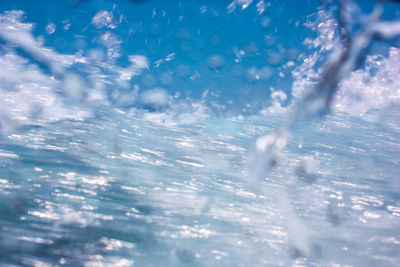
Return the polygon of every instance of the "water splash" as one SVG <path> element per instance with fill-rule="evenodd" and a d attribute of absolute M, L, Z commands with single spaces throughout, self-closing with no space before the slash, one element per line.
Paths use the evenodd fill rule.
<path fill-rule="evenodd" d="M 337 30 L 339 22 L 334 18 L 335 4 L 313 10 L 297 21 L 300 5 L 278 1 L 234 1 L 236 10 L 227 15 L 226 4 L 188 5 L 181 1 L 169 9 L 160 0 L 155 7 L 152 1 L 117 2 L 108 5 L 93 1 L 73 1 L 75 7 L 93 4 L 95 9 L 76 8 L 68 18 L 52 19 L 36 24 L 25 22 L 36 20 L 17 11 L 2 12 L 0 55 L 0 90 L 5 104 L 0 106 L 2 124 L 10 127 L 0 139 L 0 264 L 28 265 L 123 266 L 169 265 L 222 266 L 356 265 L 399 266 L 399 233 L 398 168 L 399 108 L 386 109 L 385 121 L 370 118 L 369 110 L 398 102 L 397 69 L 398 49 L 391 47 L 388 56 L 367 55 L 364 66 L 346 76 L 338 75 L 339 84 L 329 108 L 349 113 L 329 113 L 324 120 L 307 120 L 328 112 L 323 103 L 314 110 L 290 117 L 299 119 L 284 131 L 257 140 L 261 153 L 253 153 L 254 170 L 265 182 L 249 181 L 256 190 L 250 191 L 243 180 L 250 177 L 244 166 L 252 141 L 286 122 L 294 100 L 306 99 L 295 107 L 299 110 L 314 98 L 325 98 L 325 94 L 315 91 L 324 72 L 320 67 L 327 53 L 335 53 L 330 64 L 339 58 L 343 45 Z M 306 40 L 303 45 L 293 49 L 287 41 L 312 35 L 303 27 L 303 21 L 318 37 Z M 57 39 L 72 33 L 77 50 L 59 48 Z M 244 91 L 249 93 L 238 113 L 216 113 L 236 106 Z M 287 12 L 296 33 L 291 36 L 282 19 Z M 350 36 L 355 36 L 370 16 L 348 30 Z M 270 146 L 275 146 L 274 158 L 262 153 Z M 260 161 L 277 167 L 267 174 Z M 357 98 L 360 110 L 346 108 Z M 127 15 L 140 9 L 140 21 Z M 295 76 L 295 86 L 288 90 L 292 72 Z M 368 122 L 348 114 L 363 113 Z M 35 49 L 25 48 L 21 40 L 27 40 Z M 132 2 L 133 9 L 121 9 Z M 221 99 L 224 92 L 229 92 L 229 98 Z M 258 89 L 264 91 L 260 96 L 254 92 Z M 78 24 L 75 17 L 82 19 L 84 23 Z M 284 36 L 278 35 L 283 27 Z"/>
<path fill-rule="evenodd" d="M 293 93 L 299 98 L 292 111 L 280 127 L 272 133 L 258 138 L 250 155 L 248 161 L 250 181 L 248 181 L 253 190 L 257 188 L 257 181 L 263 180 L 277 166 L 288 164 L 288 160 L 285 154 L 285 149 L 294 131 L 306 121 L 316 117 L 320 118 L 327 115 L 336 101 L 336 109 L 352 113 L 362 114 L 373 108 L 382 107 L 383 103 L 389 106 L 392 101 L 398 100 L 399 93 L 396 82 L 388 84 L 377 83 L 371 90 L 360 82 L 355 81 L 355 76 L 358 81 L 364 81 L 360 77 L 362 71 L 354 73 L 348 80 L 344 80 L 352 71 L 359 68 L 364 62 L 368 50 L 375 40 L 388 40 L 400 35 L 400 21 L 388 22 L 383 22 L 379 20 L 382 13 L 382 3 L 377 4 L 371 14 L 364 18 L 360 28 L 351 35 L 349 29 L 355 23 L 348 14 L 351 7 L 343 1 L 339 7 L 339 30 L 341 34 L 341 42 L 336 41 L 332 26 L 336 24 L 333 19 L 328 19 L 323 23 L 319 23 L 317 28 L 319 32 L 318 38 L 310 43 L 315 47 L 321 47 L 322 52 L 333 50 L 322 69 L 318 74 L 308 67 L 308 74 L 311 79 L 316 79 L 315 83 L 302 79 L 301 88 L 311 84 L 313 88 L 299 93 L 298 86 Z M 288 222 L 287 229 L 294 258 L 311 257 L 315 251 L 311 242 L 310 231 L 292 209 L 287 198 L 282 197 L 280 204 L 282 211 Z M 300 162 L 295 171 L 297 177 L 309 183 L 316 180 L 317 175 L 313 173 L 313 164 L 309 160 Z M 392 47 L 385 65 L 397 73 L 398 69 L 391 64 L 392 59 L 396 61 L 398 49 Z M 351 95 L 363 94 L 364 98 L 357 104 Z M 340 85 L 346 86 L 346 82 L 349 88 L 337 93 Z M 353 86 L 358 83 L 363 87 L 363 93 Z M 330 221 L 336 221 L 334 212 L 330 212 Z M 316 64 L 315 54 L 311 56 L 311 61 Z M 371 64 L 371 58 L 367 58 L 367 64 Z M 370 75 L 370 66 L 365 71 Z M 339 45 L 340 48 L 333 49 L 334 45 Z M 370 101 L 377 96 L 377 101 Z M 380 64 L 379 60 L 372 64 Z M 320 12 L 320 16 L 327 16 Z"/>
<path fill-rule="evenodd" d="M 311 77 L 317 77 L 315 84 L 309 82 L 303 83 L 301 87 L 312 84 L 312 89 L 300 93 L 297 83 L 294 92 L 295 96 L 304 95 L 295 105 L 288 119 L 280 126 L 276 132 L 258 138 L 255 145 L 254 155 L 251 156 L 250 164 L 253 171 L 252 177 L 262 178 L 267 172 L 279 164 L 279 155 L 285 148 L 292 132 L 300 122 L 313 117 L 326 115 L 331 109 L 340 84 L 344 78 L 348 76 L 353 70 L 357 69 L 363 64 L 368 51 L 373 42 L 377 40 L 390 40 L 400 35 L 400 21 L 387 22 L 380 20 L 383 10 L 382 2 L 377 3 L 373 11 L 368 16 L 364 17 L 362 22 L 352 20 L 348 13 L 356 7 L 343 1 L 339 9 L 339 23 L 341 35 L 341 39 L 340 48 L 333 51 L 323 67 L 321 73 L 317 74 L 309 69 L 308 74 Z M 335 43 L 332 28 L 333 20 L 329 19 L 317 26 L 319 33 L 330 41 L 326 42 L 319 37 L 311 43 L 318 48 L 323 42 L 322 50 L 332 50 Z M 387 90 L 392 91 L 392 96 L 388 96 L 390 100 L 384 102 L 387 104 L 398 99 L 398 90 L 389 88 L 396 88 L 396 84 L 392 83 Z M 391 48 L 391 52 L 387 61 L 396 60 L 397 54 L 397 48 Z M 351 36 L 349 30 L 355 23 L 360 23 L 361 27 Z M 365 103 L 363 107 L 357 111 L 362 113 L 374 107 Z M 337 106 L 340 110 L 342 106 L 343 96 L 339 96 Z M 347 96 L 359 93 L 355 91 L 350 93 L 347 89 Z M 378 94 L 382 94 L 382 90 L 376 90 Z M 349 112 L 354 114 L 354 109 L 350 109 Z M 380 107 L 377 102 L 375 107 Z M 313 54 L 310 58 L 316 58 Z M 314 64 L 317 62 L 313 59 Z"/>
<path fill-rule="evenodd" d="M 91 49 L 86 57 L 81 50 L 74 54 L 60 54 L 53 49 L 45 46 L 32 35 L 34 24 L 23 22 L 24 11 L 13 11 L 7 11 L 0 15 L 0 39 L 4 44 L 1 58 L 2 74 L 1 78 L 2 84 L 0 89 L 1 99 L 1 116 L 0 120 L 3 130 L 12 129 L 19 125 L 34 124 L 41 124 L 66 119 L 74 119 L 81 120 L 91 117 L 97 108 L 111 103 L 117 107 L 133 106 L 137 97 L 137 90 L 129 90 L 129 80 L 141 73 L 143 69 L 148 69 L 149 63 L 147 57 L 140 55 L 128 55 L 130 64 L 126 67 L 119 67 L 114 64 L 116 58 L 120 57 L 119 52 L 120 41 L 109 31 L 100 34 L 99 39 L 106 49 L 107 54 L 103 55 L 101 50 Z M 101 10 L 93 19 L 92 23 L 98 28 L 115 28 L 114 20 L 110 18 L 111 14 Z"/>

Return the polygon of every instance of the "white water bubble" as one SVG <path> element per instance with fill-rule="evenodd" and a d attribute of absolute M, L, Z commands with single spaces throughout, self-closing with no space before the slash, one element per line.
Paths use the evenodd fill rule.
<path fill-rule="evenodd" d="M 29 117 L 32 118 L 36 118 L 40 117 L 41 114 L 43 110 L 41 103 L 32 101 L 32 102 L 29 109 Z"/>
<path fill-rule="evenodd" d="M 272 36 L 269 35 L 265 35 L 264 38 L 264 43 L 267 47 L 271 47 L 276 43 L 276 39 Z"/>
<path fill-rule="evenodd" d="M 239 77 L 243 77 L 245 70 L 245 68 L 241 65 L 237 64 L 232 67 L 231 72 L 234 76 Z"/>
<path fill-rule="evenodd" d="M 247 57 L 249 57 L 253 58 L 259 55 L 259 50 L 257 46 L 254 42 L 251 42 L 245 49 L 245 53 Z"/>
<path fill-rule="evenodd" d="M 164 72 L 160 74 L 159 79 L 161 83 L 161 84 L 165 85 L 169 85 L 170 84 L 173 82 L 173 78 L 171 74 L 167 72 Z"/>
<path fill-rule="evenodd" d="M 295 172 L 297 176 L 307 182 L 313 182 L 317 179 L 317 175 L 314 173 L 316 169 L 316 164 L 315 160 L 311 157 L 304 157 L 299 163 L 297 167 L 296 168 Z"/>
<path fill-rule="evenodd" d="M 285 54 L 286 54 L 287 59 L 290 60 L 296 60 L 298 58 L 299 52 L 298 50 L 294 48 L 289 48 L 291 49 L 287 49 Z"/>
<path fill-rule="evenodd" d="M 141 104 L 148 108 L 156 109 L 160 109 L 165 107 L 168 105 L 170 98 L 169 93 L 168 95 L 167 91 L 162 88 L 158 87 L 152 89 L 144 91 L 139 96 Z"/>
<path fill-rule="evenodd" d="M 46 33 L 49 35 L 53 34 L 56 30 L 56 25 L 53 23 L 49 23 L 46 27 Z"/>
<path fill-rule="evenodd" d="M 175 56 L 175 53 L 171 53 L 167 55 L 165 59 L 166 62 L 173 60 Z"/>
<path fill-rule="evenodd" d="M 258 69 L 254 67 L 252 67 L 248 69 L 245 74 L 245 79 L 247 82 L 252 83 L 258 80 L 260 80 L 260 75 Z"/>
<path fill-rule="evenodd" d="M 254 0 L 234 0 L 227 6 L 227 10 L 228 14 L 229 14 L 235 11 L 236 9 L 236 7 L 240 7 L 243 10 L 247 8 L 253 1 Z"/>
<path fill-rule="evenodd" d="M 276 66 L 282 64 L 283 58 L 282 54 L 277 52 L 272 52 L 268 54 L 267 58 L 267 62 L 269 65 Z"/>
<path fill-rule="evenodd" d="M 85 84 L 81 77 L 79 75 L 73 74 L 67 74 L 65 78 L 64 79 L 64 92 L 69 96 L 76 100 L 78 100 L 82 101 L 86 95 Z"/>
<path fill-rule="evenodd" d="M 150 26 L 148 31 L 149 35 L 156 37 L 159 37 L 160 35 L 161 30 L 160 29 L 160 25 L 156 23 L 151 25 Z"/>
<path fill-rule="evenodd" d="M 272 76 L 273 70 L 271 67 L 267 66 L 264 67 L 259 70 L 260 79 L 263 80 L 267 80 Z"/>
<path fill-rule="evenodd" d="M 285 94 L 284 92 L 279 90 L 280 91 L 276 91 L 272 92 L 271 97 L 274 101 L 284 102 L 287 98 L 286 92 Z"/>
<path fill-rule="evenodd" d="M 137 68 L 144 69 L 149 69 L 149 63 L 148 58 L 142 55 L 130 55 L 129 58 L 130 62 L 136 66 Z"/>
<path fill-rule="evenodd" d="M 219 55 L 211 55 L 208 59 L 207 61 L 209 68 L 216 69 L 214 70 L 220 69 L 224 66 L 225 62 L 225 60 L 223 56 Z"/>
<path fill-rule="evenodd" d="M 211 45 L 216 46 L 218 46 L 221 42 L 221 38 L 218 34 L 214 34 L 210 40 L 211 41 L 209 41 Z"/>
<path fill-rule="evenodd" d="M 176 70 L 177 76 L 181 78 L 185 78 L 189 76 L 190 74 L 190 67 L 186 65 L 182 64 L 178 66 L 177 66 Z"/>
<path fill-rule="evenodd" d="M 265 11 L 267 9 L 265 8 L 271 4 L 269 3 L 266 4 L 264 1 L 265 0 L 259 0 L 259 1 L 256 6 L 257 6 L 257 11 L 259 15 L 263 14 Z"/>
<path fill-rule="evenodd" d="M 151 74 L 144 74 L 142 79 L 144 86 L 149 87 L 154 86 L 154 85 L 156 81 L 155 76 Z"/>
<path fill-rule="evenodd" d="M 72 24 L 68 23 L 63 26 L 63 30 L 68 31 L 70 29 L 71 25 Z"/>
<path fill-rule="evenodd" d="M 186 41 L 192 40 L 193 39 L 193 35 L 190 29 L 184 28 L 179 28 L 175 34 L 175 38 L 179 40 Z"/>
<path fill-rule="evenodd" d="M 83 51 L 87 46 L 87 42 L 82 38 L 77 38 L 74 43 L 74 49 L 75 47 L 78 51 L 79 50 Z"/>
<path fill-rule="evenodd" d="M 44 45 L 45 41 L 45 37 L 43 35 L 39 35 L 36 39 L 37 44 L 40 46 Z"/>
<path fill-rule="evenodd" d="M 263 28 L 267 28 L 270 24 L 271 23 L 271 19 L 268 17 L 263 17 L 261 20 L 261 25 Z"/>
<path fill-rule="evenodd" d="M 119 90 L 119 91 L 115 93 L 114 98 L 115 104 L 120 107 L 127 107 L 132 106 L 135 101 L 137 97 L 137 90 L 133 89 L 135 90 Z"/>
<path fill-rule="evenodd" d="M 196 70 L 194 72 L 190 77 L 191 80 L 195 80 L 201 78 L 201 77 L 200 73 Z"/>
<path fill-rule="evenodd" d="M 96 14 L 92 19 L 91 23 L 98 29 L 105 28 L 103 27 L 111 28 L 115 28 L 115 25 L 113 24 L 114 18 L 113 13 L 105 10 L 100 10 L 100 11 L 96 13 Z"/>
<path fill-rule="evenodd" d="M 120 39 L 114 34 L 109 31 L 108 31 L 101 35 L 100 39 L 100 43 L 106 47 L 107 47 L 110 49 L 112 49 L 119 46 L 122 43 Z"/>
<path fill-rule="evenodd" d="M 256 148 L 258 153 L 263 153 L 268 150 L 268 148 L 276 142 L 276 135 L 274 134 L 270 134 L 265 136 L 259 137 L 256 141 Z"/>
<path fill-rule="evenodd" d="M 241 59 L 245 54 L 246 53 L 242 50 L 240 50 L 236 47 L 232 47 L 234 48 L 232 50 L 236 57 L 235 62 L 237 62 L 237 63 L 241 61 Z"/>
<path fill-rule="evenodd" d="M 90 60 L 94 62 L 96 62 L 104 60 L 105 56 L 105 54 L 103 50 L 99 49 L 92 49 L 88 52 Z"/>

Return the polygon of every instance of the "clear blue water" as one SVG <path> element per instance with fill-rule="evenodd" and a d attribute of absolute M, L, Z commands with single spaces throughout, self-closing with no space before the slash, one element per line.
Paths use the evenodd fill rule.
<path fill-rule="evenodd" d="M 0 5 L 0 266 L 398 266 L 400 262 L 400 91 L 400 50 L 399 31 L 400 3 L 383 3 L 382 17 L 375 21 L 366 15 L 374 11 L 375 1 L 360 1 L 354 6 L 349 5 L 349 35 L 356 39 L 364 26 L 383 34 L 381 40 L 370 42 L 362 38 L 370 47 L 361 65 L 351 64 L 352 56 L 339 66 L 344 69 L 350 64 L 351 70 L 324 80 L 324 72 L 344 49 L 339 38 L 338 2 L 295 1 L 21 1 L 1 0 Z M 333 91 L 333 101 L 321 110 L 313 106 L 326 96 L 324 88 Z M 350 54 L 356 57 L 362 50 L 354 49 Z M 328 84 L 337 78 L 337 88 Z"/>

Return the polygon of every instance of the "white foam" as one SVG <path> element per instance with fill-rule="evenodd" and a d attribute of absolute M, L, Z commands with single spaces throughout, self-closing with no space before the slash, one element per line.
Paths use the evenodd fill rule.
<path fill-rule="evenodd" d="M 170 104 L 168 108 L 162 111 L 154 112 L 145 112 L 138 110 L 134 110 L 134 116 L 139 117 L 145 120 L 150 121 L 154 123 L 169 126 L 191 124 L 199 122 L 208 118 L 211 116 L 211 110 L 206 104 L 202 102 L 198 102 L 191 100 L 184 100 L 178 101 L 176 100 Z"/>
<path fill-rule="evenodd" d="M 0 14 L 0 37 L 4 42 L 4 52 L 0 57 L 0 113 L 1 129 L 10 129 L 20 124 L 40 124 L 65 119 L 83 119 L 90 116 L 92 109 L 104 104 L 108 106 L 109 100 L 115 101 L 117 106 L 129 106 L 133 105 L 137 96 L 138 87 L 130 83 L 133 77 L 139 75 L 145 69 L 149 69 L 149 61 L 144 55 L 129 55 L 130 64 L 126 67 L 115 66 L 115 59 L 121 56 L 121 42 L 116 34 L 109 31 L 101 32 L 94 38 L 104 47 L 89 50 L 87 58 L 81 50 L 74 54 L 61 54 L 51 48 L 43 46 L 44 37 L 39 41 L 32 33 L 34 24 L 22 22 L 24 12 L 13 10 Z M 112 29 L 115 22 L 111 12 L 101 11 L 92 19 L 95 26 Z M 168 102 L 164 94 L 156 94 L 153 102 L 160 106 Z M 55 24 L 51 23 L 46 26 L 47 35 L 55 32 Z M 111 86 L 114 90 L 111 99 L 107 99 L 107 91 Z M 18 55 L 16 48 L 23 51 L 28 57 Z M 79 64 L 79 70 L 75 68 L 75 64 Z"/>
<path fill-rule="evenodd" d="M 382 109 L 389 106 L 394 103 L 400 103 L 400 81 L 398 78 L 400 71 L 400 49 L 393 47 L 390 48 L 389 56 L 385 58 L 379 55 L 373 55 L 367 56 L 366 63 L 366 68 L 354 72 L 340 84 L 340 88 L 336 96 L 334 104 L 334 110 L 342 112 L 346 112 L 357 116 L 362 115 L 374 109 Z"/>
<path fill-rule="evenodd" d="M 400 53 L 398 48 L 388 46 L 389 52 L 389 56 L 386 58 L 378 54 L 368 55 L 365 62 L 365 68 L 349 73 L 347 77 L 339 84 L 339 88 L 334 98 L 332 109 L 336 111 L 344 112 L 359 116 L 375 109 L 382 109 L 394 103 L 398 103 L 400 97 L 398 73 L 400 73 L 400 68 L 398 62 L 400 62 Z M 320 78 L 320 71 L 321 59 L 325 58 L 326 52 L 332 53 L 330 58 L 337 58 L 342 47 L 339 41 L 336 30 L 338 26 L 331 12 L 320 10 L 316 22 L 309 22 L 305 25 L 318 33 L 315 39 L 306 39 L 304 43 L 315 51 L 309 55 L 302 54 L 299 58 L 304 62 L 292 72 L 295 79 L 292 88 L 292 96 L 296 99 L 301 99 L 313 89 Z M 399 34 L 400 28 L 398 22 L 376 22 L 370 25 L 369 31 L 376 33 L 385 39 L 389 39 Z"/>

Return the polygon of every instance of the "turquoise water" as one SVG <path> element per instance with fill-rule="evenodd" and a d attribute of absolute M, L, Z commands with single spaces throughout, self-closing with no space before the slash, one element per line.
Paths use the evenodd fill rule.
<path fill-rule="evenodd" d="M 0 7 L 0 266 L 396 266 L 400 265 L 400 183 L 399 179 L 400 153 L 399 33 L 400 4 L 384 3 L 381 19 L 375 20 L 367 16 L 374 10 L 374 1 L 364 1 L 358 6 L 348 5 L 348 34 L 355 40 L 364 27 L 381 34 L 380 40 L 359 39 L 370 46 L 359 67 L 355 62 L 365 51 L 355 48 L 340 65 L 347 73 L 324 77 L 324 70 L 332 70 L 338 54 L 346 49 L 339 38 L 338 2 L 297 1 L 147 1 L 2 1 Z M 333 99 L 328 106 L 319 106 L 319 99 L 325 103 L 329 97 L 324 88 L 333 93 Z"/>

